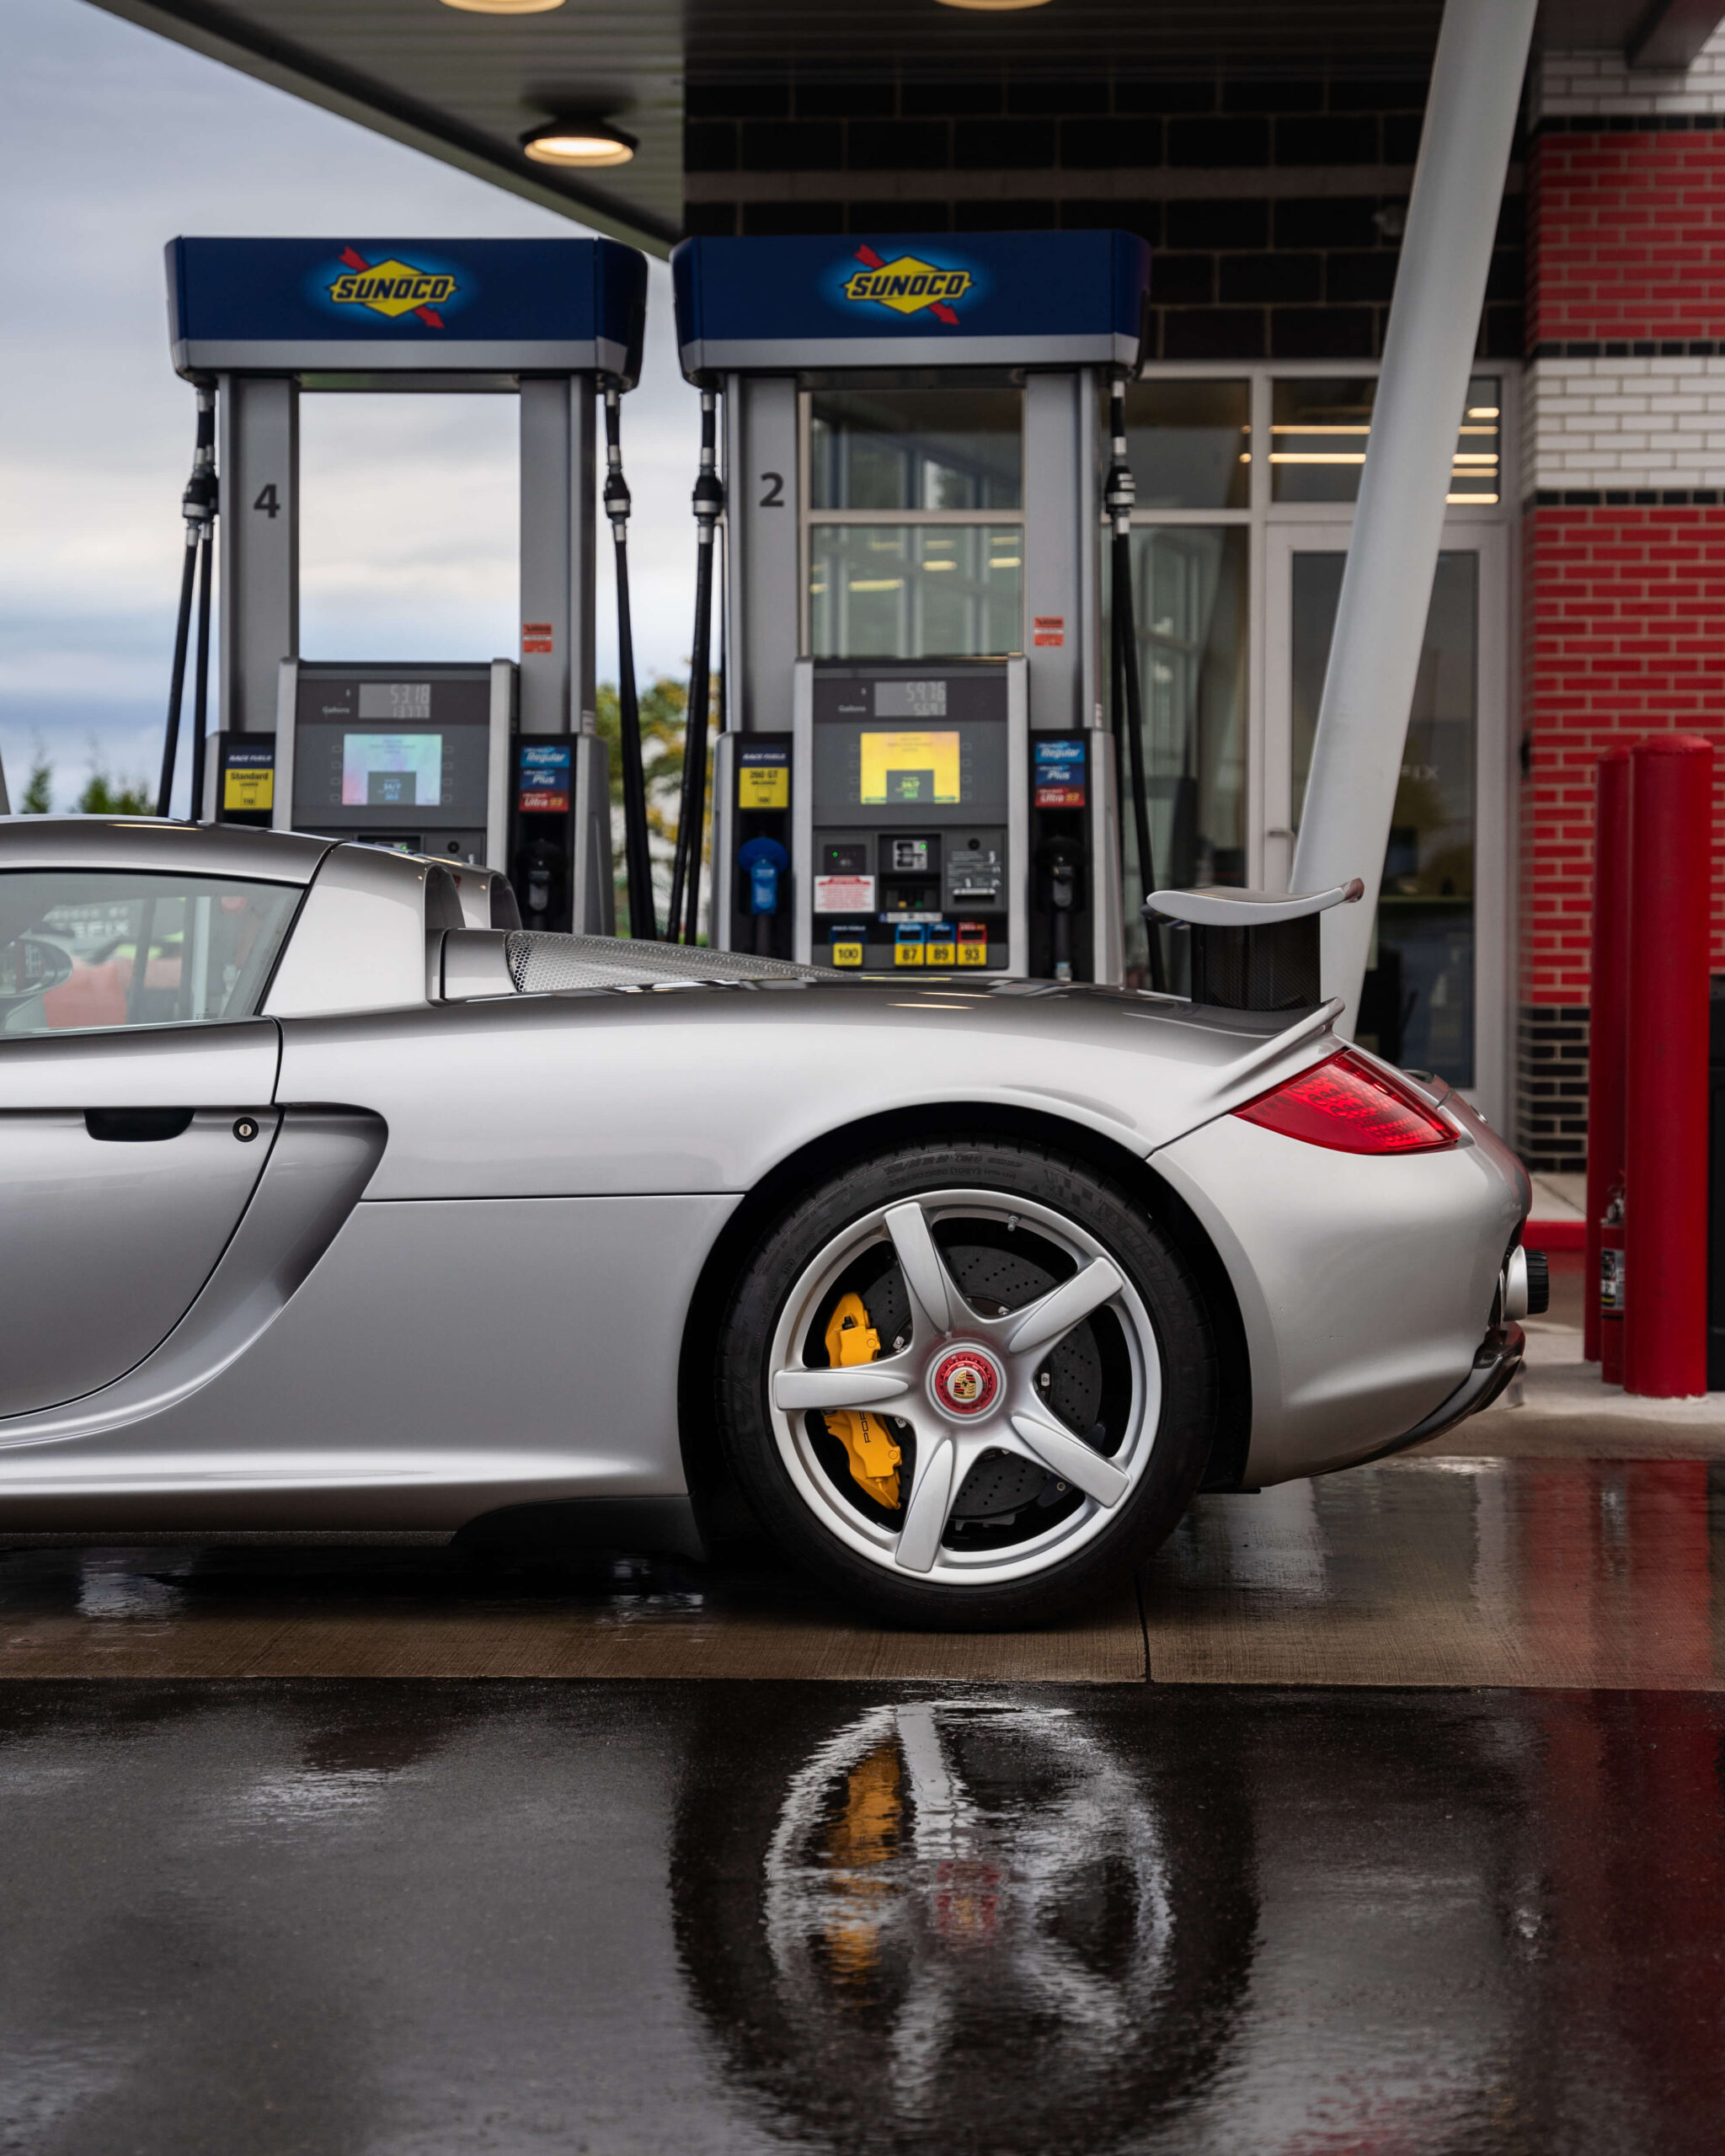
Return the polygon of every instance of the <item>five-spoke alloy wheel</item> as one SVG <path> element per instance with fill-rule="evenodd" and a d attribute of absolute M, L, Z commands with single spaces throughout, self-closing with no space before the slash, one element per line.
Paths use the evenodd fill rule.
<path fill-rule="evenodd" d="M 1085 1597 L 1147 1554 L 1178 1520 L 1202 1470 L 1214 1411 L 1210 1330 L 1188 1273 L 1169 1241 L 1140 1207 L 1086 1164 L 1018 1142 L 953 1142 L 911 1147 L 871 1160 L 809 1195 L 768 1233 L 745 1267 L 723 1330 L 718 1383 L 719 1419 L 734 1471 L 769 1533 L 828 1584 L 900 1621 L 943 1626 L 1000 1626 L 1038 1621 Z"/>

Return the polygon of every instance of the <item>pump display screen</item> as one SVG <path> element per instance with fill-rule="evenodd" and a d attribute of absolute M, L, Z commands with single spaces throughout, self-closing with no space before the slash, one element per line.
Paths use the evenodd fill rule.
<path fill-rule="evenodd" d="M 862 730 L 859 737 L 859 804 L 961 804 L 963 798 L 961 735 L 956 730 L 892 733 Z"/>
<path fill-rule="evenodd" d="M 816 821 L 871 827 L 948 823 L 956 811 L 967 824 L 1002 825 L 1007 819 L 1007 686 L 1005 668 L 970 661 L 941 672 L 873 671 L 862 665 L 819 667 L 813 681 L 813 804 Z"/>
<path fill-rule="evenodd" d="M 441 734 L 346 734 L 343 735 L 341 800 L 343 806 L 442 806 L 443 737 Z"/>
<path fill-rule="evenodd" d="M 415 667 L 411 679 L 320 663 L 302 664 L 296 695 L 292 806 L 296 821 L 308 828 L 362 831 L 373 837 L 397 830 L 416 841 L 428 825 L 480 827 L 487 817 L 490 732 L 489 669 L 448 665 Z"/>
<path fill-rule="evenodd" d="M 942 731 L 886 732 L 865 725 L 826 724 L 816 727 L 814 746 L 816 815 L 880 825 L 908 818 L 926 822 L 930 814 L 957 809 L 985 821 L 1005 820 L 1007 796 L 1006 726 L 972 721 Z"/>

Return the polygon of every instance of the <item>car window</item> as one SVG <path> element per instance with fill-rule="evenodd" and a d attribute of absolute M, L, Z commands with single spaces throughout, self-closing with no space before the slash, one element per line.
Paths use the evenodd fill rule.
<path fill-rule="evenodd" d="M 253 1015 L 301 894 L 297 887 L 211 878 L 55 869 L 0 873 L 0 1030 L 13 1034 L 220 1021 Z"/>

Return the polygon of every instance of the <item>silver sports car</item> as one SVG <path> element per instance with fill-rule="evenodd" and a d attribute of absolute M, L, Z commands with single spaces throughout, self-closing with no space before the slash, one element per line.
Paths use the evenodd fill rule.
<path fill-rule="evenodd" d="M 748 1516 L 821 1582 L 893 1620 L 933 1627 L 1019 1625 L 1066 1607 L 1154 1549 L 1200 1488 L 1247 1488 L 1348 1465 L 1442 1429 L 1497 1395 L 1519 1358 L 1528 1182 L 1517 1161 L 1461 1098 L 1338 1040 L 1333 1005 L 1266 1016 L 1141 993 L 1014 981 L 857 979 L 721 953 L 521 932 L 501 878 L 356 845 L 222 827 L 33 817 L 0 823 L 0 1171 L 7 1200 L 0 1390 L 0 1530 L 525 1530 L 572 1546 L 700 1550 L 715 1520 Z"/>

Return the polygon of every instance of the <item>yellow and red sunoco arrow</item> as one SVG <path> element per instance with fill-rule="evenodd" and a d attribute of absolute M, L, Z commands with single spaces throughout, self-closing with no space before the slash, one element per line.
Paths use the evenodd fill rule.
<path fill-rule="evenodd" d="M 425 272 L 393 258 L 373 265 L 350 245 L 339 258 L 350 273 L 328 287 L 332 302 L 339 305 L 360 305 L 393 320 L 411 312 L 429 327 L 441 330 L 446 326 L 434 303 L 446 302 L 457 291 L 457 280 L 451 274 Z"/>

